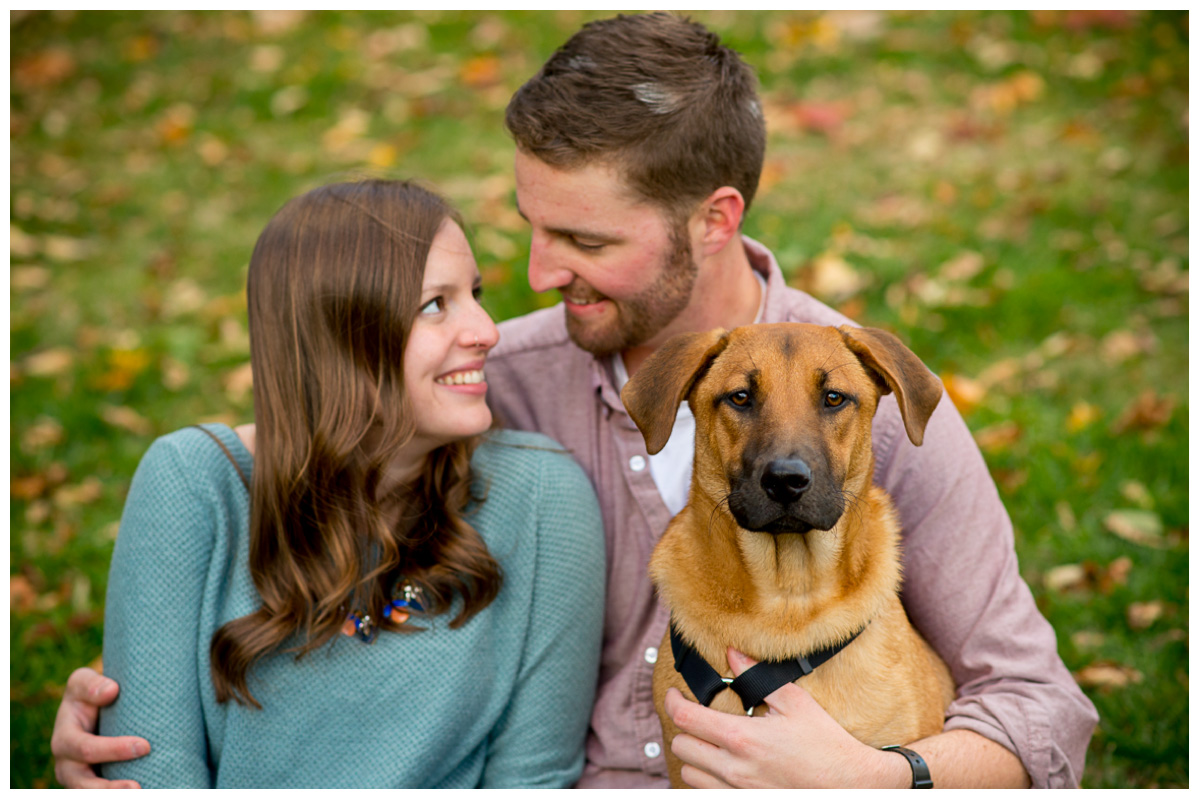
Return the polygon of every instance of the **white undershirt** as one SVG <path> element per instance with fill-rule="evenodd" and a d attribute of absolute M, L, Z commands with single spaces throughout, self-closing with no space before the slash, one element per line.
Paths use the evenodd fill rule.
<path fill-rule="evenodd" d="M 651 475 L 667 508 L 673 516 L 681 511 L 686 504 L 689 490 L 693 460 L 695 429 L 695 420 L 687 403 L 683 401 L 679 408 L 670 438 L 660 453 L 649 456 L 649 463 Z M 612 368 L 618 394 L 628 380 L 628 374 L 620 353 L 612 355 Z M 758 271 L 753 272 L 760 285 L 760 304 L 755 320 L 756 325 L 762 320 L 765 303 L 766 281 Z"/>

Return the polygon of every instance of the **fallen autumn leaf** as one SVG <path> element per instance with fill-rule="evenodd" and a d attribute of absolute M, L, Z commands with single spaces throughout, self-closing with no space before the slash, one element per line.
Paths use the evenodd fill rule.
<path fill-rule="evenodd" d="M 1167 546 L 1163 536 L 1163 523 L 1158 514 L 1147 510 L 1124 509 L 1111 512 L 1104 519 L 1104 525 L 1109 531 L 1126 540 L 1133 543 L 1156 548 Z"/>

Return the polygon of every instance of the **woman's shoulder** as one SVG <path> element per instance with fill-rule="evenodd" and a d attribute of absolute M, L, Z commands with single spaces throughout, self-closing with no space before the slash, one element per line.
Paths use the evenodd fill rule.
<path fill-rule="evenodd" d="M 157 438 L 144 455 L 138 468 L 138 473 L 149 473 L 161 480 L 175 478 L 193 489 L 209 488 L 222 492 L 244 487 L 249 478 L 254 461 L 236 432 L 226 425 L 217 422 L 185 427 Z"/>
<path fill-rule="evenodd" d="M 510 430 L 494 430 L 486 435 L 473 456 L 472 465 L 476 471 L 489 478 L 509 478 L 524 484 L 533 479 L 554 483 L 587 480 L 571 453 L 556 441 L 540 433 Z"/>
<path fill-rule="evenodd" d="M 122 515 L 113 564 L 161 565 L 161 553 L 172 553 L 191 564 L 207 561 L 222 531 L 243 531 L 248 520 L 249 498 L 237 470 L 247 471 L 250 466 L 234 432 L 227 427 L 209 424 L 206 429 L 184 428 L 162 436 L 155 440 L 142 458 L 132 478 Z M 240 455 L 246 464 L 233 465 Z M 229 451 L 234 461 L 225 455 L 222 446 Z"/>
<path fill-rule="evenodd" d="M 522 525 L 536 525 L 538 519 L 556 519 L 558 527 L 565 529 L 573 526 L 588 529 L 599 526 L 600 515 L 598 502 L 592 483 L 569 451 L 547 436 L 535 433 L 503 430 L 490 432 L 476 452 L 472 465 L 482 483 L 485 516 L 512 521 L 520 520 Z"/>

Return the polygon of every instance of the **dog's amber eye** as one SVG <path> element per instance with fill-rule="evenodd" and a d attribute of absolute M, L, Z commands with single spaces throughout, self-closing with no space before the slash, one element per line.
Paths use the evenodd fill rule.
<path fill-rule="evenodd" d="M 731 403 L 738 407 L 745 407 L 749 405 L 750 401 L 750 395 L 748 391 L 740 390 L 729 395 L 729 399 Z"/>
<path fill-rule="evenodd" d="M 838 392 L 830 391 L 825 394 L 824 400 L 826 407 L 835 408 L 841 406 L 845 401 L 845 396 Z"/>

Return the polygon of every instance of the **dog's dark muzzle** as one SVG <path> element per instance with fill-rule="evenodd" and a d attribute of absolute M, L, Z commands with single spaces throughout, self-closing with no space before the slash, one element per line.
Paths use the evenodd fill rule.
<path fill-rule="evenodd" d="M 772 533 L 806 533 L 811 530 L 830 530 L 837 522 L 844 510 L 844 501 L 840 492 L 833 491 L 828 480 L 819 480 L 806 458 L 786 457 L 745 465 L 742 474 L 731 479 L 730 511 L 740 526 L 748 530 Z"/>
<path fill-rule="evenodd" d="M 812 472 L 808 464 L 800 459 L 778 459 L 768 463 L 762 474 L 760 481 L 761 488 L 769 499 L 782 505 L 793 503 L 801 498 L 809 488 L 812 482 Z"/>

